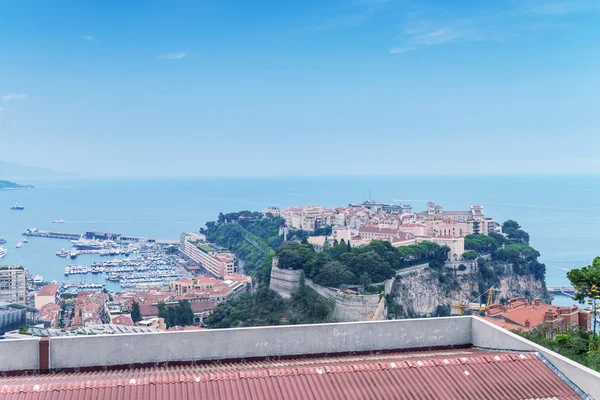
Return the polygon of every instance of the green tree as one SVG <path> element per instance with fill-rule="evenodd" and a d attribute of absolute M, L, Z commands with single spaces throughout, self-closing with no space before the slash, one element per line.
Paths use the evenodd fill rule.
<path fill-rule="evenodd" d="M 142 320 L 139 304 L 135 301 L 134 300 L 132 304 L 131 317 L 132 321 L 135 323 L 136 323 Z"/>
<path fill-rule="evenodd" d="M 464 252 L 462 257 L 466 260 L 473 260 L 477 258 L 478 256 L 477 252 L 473 250 L 469 250 Z"/>
<path fill-rule="evenodd" d="M 363 288 L 366 292 L 368 286 L 372 283 L 371 275 L 367 272 L 363 272 L 360 277 L 360 282 L 363 287 Z"/>
<path fill-rule="evenodd" d="M 595 257 L 591 265 L 577 269 L 573 269 L 567 273 L 567 277 L 573 286 L 575 291 L 574 299 L 583 304 L 587 296 L 588 298 L 593 286 L 600 288 L 600 257 Z"/>

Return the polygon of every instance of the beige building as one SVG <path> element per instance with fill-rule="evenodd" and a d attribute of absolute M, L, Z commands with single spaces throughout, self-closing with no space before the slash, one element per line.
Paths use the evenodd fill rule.
<path fill-rule="evenodd" d="M 41 310 L 44 305 L 52 303 L 56 304 L 58 302 L 59 294 L 59 284 L 47 284 L 41 288 L 39 292 L 35 296 L 35 308 Z"/>
<path fill-rule="evenodd" d="M 25 306 L 27 296 L 26 273 L 26 266 L 9 265 L 4 266 L 0 266 L 0 302 L 20 304 Z"/>
<path fill-rule="evenodd" d="M 431 236 L 421 236 L 416 238 L 417 244 L 425 241 L 429 241 L 437 244 L 441 246 L 446 246 L 450 248 L 450 250 L 448 253 L 448 261 L 458 261 L 462 260 L 462 256 L 465 252 L 464 247 L 464 237 L 438 236 L 437 237 Z"/>
<path fill-rule="evenodd" d="M 180 237 L 180 250 L 188 257 L 194 261 L 201 264 L 203 268 L 216 277 L 219 278 L 229 274 L 233 274 L 237 272 L 237 268 L 235 265 L 235 257 L 231 252 L 217 250 L 205 241 L 205 236 L 200 233 L 182 233 Z"/>

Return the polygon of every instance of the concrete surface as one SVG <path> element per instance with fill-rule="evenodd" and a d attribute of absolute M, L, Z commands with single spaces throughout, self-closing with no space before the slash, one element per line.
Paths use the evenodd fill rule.
<path fill-rule="evenodd" d="M 50 368 L 66 368 L 175 361 L 225 359 L 238 359 L 270 356 L 354 352 L 471 344 L 471 317 L 447 317 L 421 319 L 346 323 L 227 329 L 167 333 L 50 338 Z"/>
<path fill-rule="evenodd" d="M 39 367 L 39 338 L 28 338 L 24 339 L 8 339 L 0 340 L 0 372 L 15 370 L 37 370 Z"/>
<path fill-rule="evenodd" d="M 576 385 L 581 389 L 594 398 L 600 399 L 600 374 L 565 357 L 527 340 L 509 331 L 477 317 L 472 317 L 472 342 L 473 346 L 503 350 L 508 350 L 538 352 L 542 355 L 572 381 Z"/>

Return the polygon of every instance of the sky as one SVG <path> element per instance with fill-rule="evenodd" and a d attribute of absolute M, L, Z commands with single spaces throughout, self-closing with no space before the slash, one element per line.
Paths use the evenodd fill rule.
<path fill-rule="evenodd" d="M 0 160 L 101 177 L 380 175 L 433 174 L 497 174 L 600 173 L 600 0 L 501 0 L 489 1 L 317 0 L 295 1 L 268 0 L 122 1 L 55 1 L 3 0 L 0 9 Z"/>

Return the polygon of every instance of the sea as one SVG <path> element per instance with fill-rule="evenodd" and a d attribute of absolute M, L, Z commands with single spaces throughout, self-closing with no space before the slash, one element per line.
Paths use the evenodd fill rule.
<path fill-rule="evenodd" d="M 268 206 L 286 207 L 304 205 L 341 206 L 371 198 L 378 201 L 411 204 L 414 210 L 424 210 L 427 201 L 434 201 L 448 210 L 468 210 L 470 205 L 483 205 L 485 214 L 501 221 L 514 218 L 530 234 L 532 246 L 541 253 L 540 260 L 547 266 L 546 281 L 548 286 L 570 285 L 565 272 L 590 264 L 595 256 L 600 256 L 600 176 L 467 176 L 463 177 L 433 176 L 382 176 L 378 177 L 209 178 L 147 179 L 87 179 L 24 181 L 18 183 L 36 185 L 33 189 L 0 191 L 0 236 L 7 240 L 3 246 L 9 251 L 0 264 L 21 264 L 26 266 L 32 275 L 39 274 L 46 280 L 64 281 L 64 266 L 74 263 L 88 265 L 101 257 L 91 255 L 79 256 L 75 261 L 58 258 L 55 253 L 63 248 L 70 248 L 70 242 L 63 240 L 30 237 L 24 247 L 16 248 L 16 243 L 23 240 L 22 232 L 28 228 L 79 233 L 99 231 L 165 239 L 177 239 L 182 231 L 196 231 L 208 221 L 215 220 L 218 214 L 242 210 L 259 211 Z M 103 281 L 103 276 L 77 276 L 78 281 Z M 24 205 L 24 211 L 9 210 L 14 203 Z M 66 220 L 65 224 L 53 224 L 53 220 Z M 558 299 L 569 304 L 571 299 Z"/>

